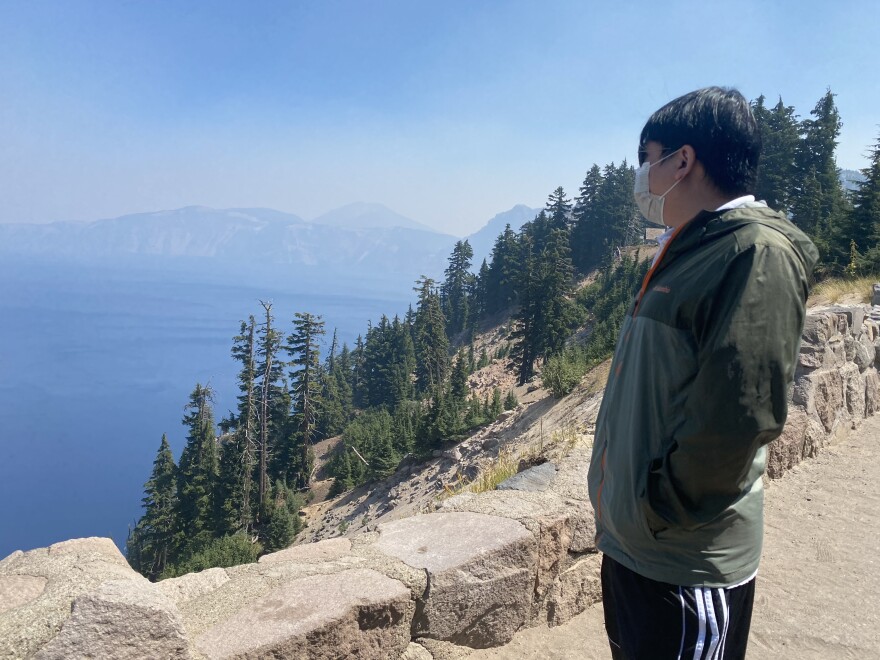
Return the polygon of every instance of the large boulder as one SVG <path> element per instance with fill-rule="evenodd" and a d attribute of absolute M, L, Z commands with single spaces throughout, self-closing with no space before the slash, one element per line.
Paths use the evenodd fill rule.
<path fill-rule="evenodd" d="M 23 552 L 17 551 L 0 562 L 0 593 L 22 589 L 14 598 L 2 598 L 3 605 L 0 609 L 0 658 L 17 658 L 30 657 L 60 632 L 71 615 L 74 603 L 79 597 L 94 593 L 104 582 L 115 580 L 142 582 L 144 578 L 131 569 L 111 539 L 94 537 L 66 541 L 44 548 Z"/>
<path fill-rule="evenodd" d="M 121 660 L 139 660 L 145 658 L 181 659 L 190 657 L 187 638 L 180 615 L 174 603 L 145 578 L 131 580 L 114 580 L 105 582 L 93 591 L 79 597 L 74 601 L 71 614 L 58 634 L 34 656 L 34 660 L 66 660 L 72 658 L 111 658 Z"/>
<path fill-rule="evenodd" d="M 425 514 L 380 525 L 377 546 L 380 551 L 426 573 L 428 586 L 418 602 L 413 625 L 413 636 L 443 640 L 474 648 L 497 646 L 507 643 L 529 618 L 536 573 L 536 540 L 526 528 L 514 520 L 475 513 L 455 512 Z"/>
<path fill-rule="evenodd" d="M 199 635 L 195 643 L 197 651 L 209 659 L 284 658 L 318 660 L 329 660 L 339 658 L 358 658 L 364 660 L 382 660 L 399 657 L 408 647 L 414 606 L 409 589 L 400 582 L 368 569 L 352 569 L 329 575 L 314 575 L 289 581 L 260 598 L 245 605 L 231 616 Z"/>

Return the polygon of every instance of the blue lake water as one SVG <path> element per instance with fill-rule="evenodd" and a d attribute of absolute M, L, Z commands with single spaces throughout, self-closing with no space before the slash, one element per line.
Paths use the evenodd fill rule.
<path fill-rule="evenodd" d="M 218 420 L 235 404 L 237 366 L 230 357 L 231 342 L 243 318 L 261 313 L 259 299 L 272 299 L 278 327 L 289 333 L 294 312 L 323 314 L 329 335 L 336 326 L 341 340 L 350 342 L 366 330 L 368 320 L 404 312 L 413 295 L 409 281 L 372 286 L 368 281 L 327 283 L 327 275 L 297 276 L 286 286 L 235 285 L 223 282 L 222 274 L 208 277 L 182 272 L 8 262 L 0 266 L 0 558 L 14 550 L 39 547 L 70 538 L 95 535 L 112 537 L 122 549 L 128 527 L 141 515 L 140 501 L 162 434 L 166 433 L 178 459 L 186 435 L 179 419 L 195 382 L 210 383 L 216 391 L 215 415 Z"/>

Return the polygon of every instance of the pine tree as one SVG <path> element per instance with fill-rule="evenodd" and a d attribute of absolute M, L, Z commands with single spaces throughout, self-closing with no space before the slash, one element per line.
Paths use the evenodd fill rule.
<path fill-rule="evenodd" d="M 785 213 L 791 213 L 793 197 L 798 180 L 796 160 L 799 142 L 798 119 L 793 106 L 786 106 L 780 97 L 777 104 L 770 110 L 764 106 L 765 97 L 761 96 L 751 104 L 761 134 L 762 148 L 755 190 L 756 199 L 765 201 L 770 208 Z"/>
<path fill-rule="evenodd" d="M 800 184 L 796 190 L 797 198 L 792 207 L 792 220 L 815 240 L 824 264 L 822 270 L 842 272 L 849 260 L 850 239 L 847 235 L 846 217 L 848 213 L 847 203 L 840 183 L 834 155 L 842 123 L 834 101 L 834 96 L 829 89 L 810 113 L 812 118 L 802 121 L 800 126 L 802 136 L 796 156 Z"/>
<path fill-rule="evenodd" d="M 275 444 L 284 434 L 284 424 L 279 413 L 286 403 L 286 388 L 281 385 L 284 364 L 280 357 L 282 335 L 275 327 L 271 302 L 260 301 L 265 313 L 264 322 L 258 327 L 257 352 L 258 361 L 257 384 L 259 395 L 258 409 L 259 421 L 258 456 L 258 506 L 260 514 L 268 512 L 270 490 L 269 473 L 270 455 Z M 288 405 L 283 411 L 285 421 Z"/>
<path fill-rule="evenodd" d="M 489 307 L 488 293 L 489 273 L 489 267 L 486 259 L 483 259 L 480 269 L 474 281 L 474 288 L 473 303 L 471 313 L 474 324 L 480 319 L 483 319 L 487 315 Z"/>
<path fill-rule="evenodd" d="M 215 429 L 212 407 L 213 393 L 211 388 L 197 383 L 191 395 L 182 423 L 188 428 L 187 441 L 180 459 L 178 474 L 178 505 L 177 516 L 182 537 L 182 544 L 191 547 L 204 542 L 213 537 L 219 516 L 218 503 L 215 492 L 218 472 L 218 466 Z"/>
<path fill-rule="evenodd" d="M 393 400 L 390 409 L 395 410 L 405 401 L 411 399 L 415 396 L 413 381 L 413 376 L 416 370 L 416 355 L 410 327 L 395 316 L 391 326 L 391 368 Z"/>
<path fill-rule="evenodd" d="M 358 335 L 354 348 L 351 354 L 351 387 L 353 399 L 353 406 L 360 408 L 364 408 L 368 406 L 369 395 L 366 384 L 365 359 L 365 344 L 362 336 Z"/>
<path fill-rule="evenodd" d="M 334 476 L 334 481 L 329 492 L 330 497 L 338 495 L 352 488 L 354 484 L 349 453 L 343 443 L 342 450 L 328 467 L 328 471 Z"/>
<path fill-rule="evenodd" d="M 533 250 L 533 242 L 531 236 L 526 233 L 521 238 L 521 263 L 520 278 L 517 286 L 520 304 L 520 309 L 513 322 L 514 329 L 511 334 L 513 345 L 511 352 L 512 364 L 517 369 L 519 376 L 519 384 L 523 384 L 534 376 L 534 364 L 539 354 L 538 332 L 541 322 L 541 312 L 543 308 L 540 290 L 540 277 L 537 262 Z M 488 411 L 487 415 L 494 419 Z"/>
<path fill-rule="evenodd" d="M 549 229 L 568 230 L 570 226 L 572 207 L 571 201 L 567 199 L 563 187 L 560 186 L 551 193 L 546 204 L 545 209 L 549 224 Z"/>
<path fill-rule="evenodd" d="M 466 400 L 468 392 L 468 375 L 467 360 L 463 351 L 459 351 L 454 362 L 450 379 L 450 393 L 453 399 L 462 403 Z"/>
<path fill-rule="evenodd" d="M 489 415 L 490 419 L 495 419 L 500 416 L 504 409 L 500 388 L 496 387 L 493 389 L 491 402 L 489 406 Z"/>
<path fill-rule="evenodd" d="M 849 223 L 851 235 L 864 256 L 859 261 L 858 266 L 861 271 L 868 272 L 880 273 L 880 137 L 870 151 L 868 166 L 861 171 L 865 178 L 859 185 L 853 196 L 853 208 L 849 218 Z"/>
<path fill-rule="evenodd" d="M 293 401 L 296 435 L 295 439 L 299 452 L 291 452 L 290 463 L 284 467 L 290 469 L 299 487 L 304 488 L 308 486 L 311 472 L 310 450 L 316 439 L 315 430 L 321 405 L 320 354 L 320 339 L 324 334 L 324 324 L 321 317 L 307 313 L 296 313 L 293 323 L 294 331 L 287 339 L 286 348 L 292 358 L 289 364 L 294 369 L 289 373 L 292 385 L 291 396 Z"/>
<path fill-rule="evenodd" d="M 223 533 L 231 533 L 241 529 L 250 529 L 253 521 L 252 498 L 254 487 L 255 457 L 257 453 L 258 425 L 258 405 L 259 394 L 256 389 L 257 369 L 256 356 L 256 324 L 254 316 L 250 316 L 248 322 L 241 322 L 240 333 L 233 339 L 232 357 L 242 364 L 238 378 L 239 391 L 238 400 L 238 414 L 234 417 L 235 426 L 232 438 L 222 446 L 220 465 L 220 495 L 224 516 Z"/>
<path fill-rule="evenodd" d="M 287 498 L 292 495 L 280 480 L 275 483 L 273 500 L 274 504 L 271 510 L 271 516 L 265 536 L 265 551 L 273 552 L 287 548 L 292 542 L 297 530 L 296 523 L 298 519 L 287 504 Z"/>
<path fill-rule="evenodd" d="M 538 343 L 539 354 L 544 357 L 560 353 L 571 331 L 572 313 L 569 297 L 572 291 L 574 269 L 572 264 L 567 233 L 563 230 L 554 229 L 551 233 L 541 257 L 539 266 L 541 298 L 543 310 L 540 315 L 541 325 L 537 329 L 541 337 Z"/>
<path fill-rule="evenodd" d="M 574 265 L 582 272 L 587 273 L 598 265 L 606 245 L 606 230 L 600 223 L 598 212 L 598 207 L 600 195 L 603 185 L 603 176 L 598 165 L 594 164 L 586 174 L 584 181 L 579 190 L 579 195 L 576 199 L 573 211 L 573 226 L 571 236 L 571 245 Z"/>
<path fill-rule="evenodd" d="M 599 223 L 606 228 L 604 251 L 638 242 L 644 226 L 632 193 L 635 174 L 634 169 L 624 160 L 618 167 L 612 163 L 606 167 L 599 199 L 598 210 Z"/>
<path fill-rule="evenodd" d="M 390 326 L 387 316 L 382 315 L 377 325 L 370 324 L 367 332 L 363 350 L 364 378 L 366 396 L 363 407 L 376 407 L 388 404 L 392 397 L 392 392 L 390 368 Z"/>
<path fill-rule="evenodd" d="M 572 289 L 573 267 L 571 262 L 568 232 L 564 229 L 552 229 L 545 241 L 545 246 L 539 254 L 533 254 L 531 237 L 527 234 L 522 237 L 523 255 L 519 292 L 521 305 L 515 321 L 513 360 L 519 371 L 519 384 L 525 384 L 534 374 L 535 361 L 540 357 L 547 357 L 561 351 L 569 334 L 573 316 L 569 297 Z"/>
<path fill-rule="evenodd" d="M 474 277 L 470 272 L 473 251 L 468 241 L 464 240 L 456 243 L 448 261 L 449 264 L 445 272 L 445 279 L 440 291 L 442 308 L 446 321 L 446 332 L 448 337 L 454 337 L 469 327 L 472 301 L 471 293 L 474 286 Z"/>
<path fill-rule="evenodd" d="M 520 266 L 520 249 L 518 237 L 508 223 L 502 233 L 498 236 L 494 245 L 486 285 L 486 314 L 492 314 L 508 308 L 516 302 L 516 283 L 518 278 Z"/>
<path fill-rule="evenodd" d="M 445 331 L 445 319 L 441 310 L 439 296 L 435 288 L 434 280 L 424 276 L 418 280 L 416 290 L 419 295 L 418 305 L 414 325 L 415 336 L 416 372 L 418 385 L 422 392 L 428 392 L 444 382 L 448 368 L 448 341 Z"/>
<path fill-rule="evenodd" d="M 163 434 L 161 444 L 154 461 L 151 475 L 144 487 L 145 496 L 142 501 L 145 511 L 136 528 L 137 542 L 130 545 L 136 547 L 138 556 L 136 562 L 129 557 L 133 567 L 154 582 L 174 558 L 175 533 L 177 529 L 177 470 L 171 450 L 165 435 Z"/>

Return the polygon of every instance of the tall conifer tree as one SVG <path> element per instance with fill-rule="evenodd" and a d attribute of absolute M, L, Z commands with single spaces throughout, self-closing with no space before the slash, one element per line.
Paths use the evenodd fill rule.
<path fill-rule="evenodd" d="M 415 351 L 417 363 L 416 372 L 418 384 L 422 392 L 429 392 L 444 382 L 448 368 L 448 341 L 445 330 L 445 319 L 441 310 L 439 296 L 436 290 L 434 280 L 423 275 L 417 282 L 415 290 L 419 294 L 419 298 L 414 326 L 415 334 Z"/>
<path fill-rule="evenodd" d="M 154 461 L 151 475 L 144 487 L 145 496 L 142 501 L 145 511 L 134 532 L 139 542 L 137 565 L 129 559 L 133 566 L 152 581 L 156 581 L 165 569 L 174 558 L 175 533 L 177 529 L 177 475 L 173 455 L 165 435 L 163 434 L 161 444 Z"/>
<path fill-rule="evenodd" d="M 293 323 L 294 331 L 287 339 L 287 349 L 292 358 L 290 364 L 293 368 L 290 374 L 292 386 L 291 394 L 293 401 L 297 444 L 299 449 L 298 456 L 292 454 L 291 459 L 296 459 L 295 466 L 296 482 L 301 489 L 308 486 L 313 461 L 310 460 L 311 446 L 316 441 L 315 431 L 321 405 L 320 356 L 320 341 L 325 332 L 322 317 L 307 313 L 296 313 Z"/>
<path fill-rule="evenodd" d="M 213 536 L 219 516 L 216 494 L 218 463 L 216 436 L 212 406 L 213 392 L 211 388 L 197 383 L 191 395 L 182 423 L 188 428 L 187 441 L 181 456 L 178 473 L 178 518 L 183 544 L 192 546 L 205 542 Z"/>

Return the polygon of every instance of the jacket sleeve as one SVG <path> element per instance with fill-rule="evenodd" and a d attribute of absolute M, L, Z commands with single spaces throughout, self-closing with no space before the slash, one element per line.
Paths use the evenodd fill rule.
<path fill-rule="evenodd" d="M 654 458 L 648 467 L 646 516 L 653 530 L 671 527 L 693 528 L 713 520 L 735 502 L 760 474 L 751 470 L 758 450 L 781 434 L 787 416 L 787 401 L 804 320 L 807 289 L 806 274 L 797 256 L 779 246 L 753 245 L 734 256 L 726 266 L 721 286 L 698 306 L 693 326 L 699 365 L 688 396 L 681 425 L 675 429 L 665 455 Z"/>

